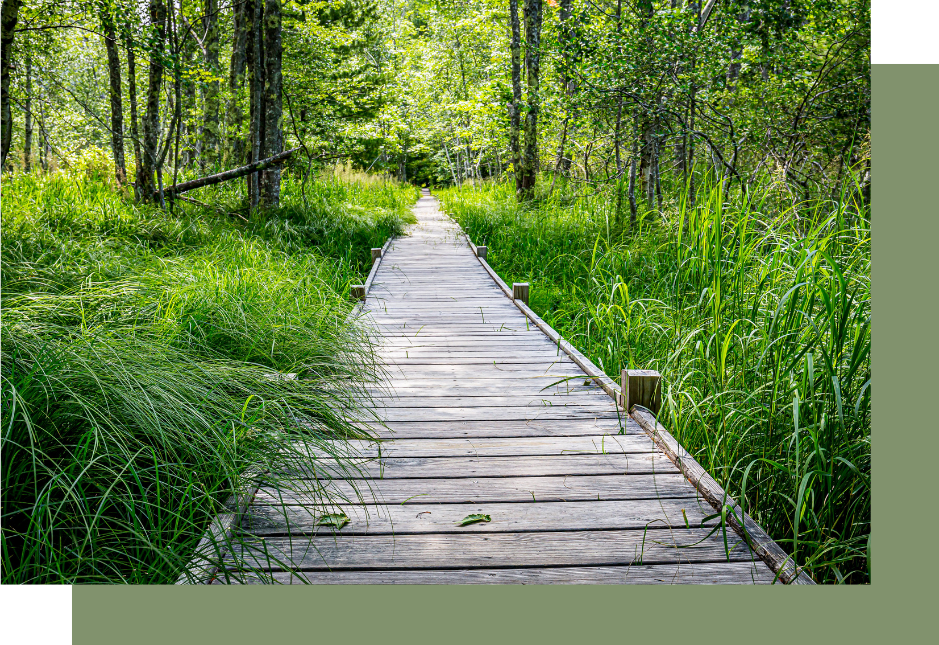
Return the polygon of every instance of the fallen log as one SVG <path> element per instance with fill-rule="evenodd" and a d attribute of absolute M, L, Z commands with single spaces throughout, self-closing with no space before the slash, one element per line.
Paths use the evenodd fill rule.
<path fill-rule="evenodd" d="M 298 147 L 280 153 L 271 157 L 240 167 L 216 174 L 180 183 L 164 188 L 163 192 L 166 199 L 170 199 L 184 192 L 238 178 L 256 172 L 264 170 L 283 162 L 290 158 L 293 153 L 302 148 Z M 154 199 L 159 199 L 159 191 L 154 191 L 153 195 Z"/>

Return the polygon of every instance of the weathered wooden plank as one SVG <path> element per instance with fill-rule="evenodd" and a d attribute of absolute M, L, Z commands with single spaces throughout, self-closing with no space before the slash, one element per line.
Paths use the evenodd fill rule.
<path fill-rule="evenodd" d="M 458 568 L 580 565 L 609 566 L 636 564 L 747 561 L 755 556 L 732 531 L 727 537 L 727 547 L 719 535 L 708 536 L 710 529 L 666 529 L 485 534 L 368 535 L 343 537 L 273 537 L 235 546 L 229 560 L 264 569 L 334 570 L 371 568 L 402 569 L 451 567 Z"/>
<path fill-rule="evenodd" d="M 408 458 L 350 459 L 345 461 L 342 468 L 332 459 L 319 459 L 309 464 L 292 464 L 287 474 L 303 477 L 346 477 L 351 479 L 444 478 L 517 477 L 540 476 L 614 475 L 665 473 L 679 472 L 674 464 L 659 452 L 631 454 L 607 454 L 548 456 L 522 456 Z"/>
<path fill-rule="evenodd" d="M 370 505 L 347 504 L 339 506 L 272 505 L 254 504 L 242 522 L 244 531 L 256 536 L 283 535 L 361 535 L 447 533 L 488 533 L 638 529 L 651 528 L 716 526 L 720 518 L 704 521 L 714 510 L 705 501 L 690 497 L 664 499 L 619 501 L 496 503 L 454 504 Z M 323 513 L 334 513 L 341 509 L 351 521 L 338 532 L 331 527 L 317 524 Z M 492 521 L 460 526 L 461 521 L 469 514 L 488 514 Z"/>
<path fill-rule="evenodd" d="M 373 427 L 374 434 L 379 437 L 396 439 L 415 438 L 460 438 L 557 436 L 566 437 L 601 434 L 605 433 L 616 434 L 621 431 L 627 434 L 642 434 L 642 430 L 633 422 L 627 419 L 579 419 L 570 419 L 539 421 L 422 421 L 387 422 L 384 427 Z"/>
<path fill-rule="evenodd" d="M 568 363 L 553 362 L 536 364 L 501 364 L 489 363 L 441 365 L 433 364 L 398 364 L 386 366 L 385 370 L 390 377 L 398 377 L 407 378 L 415 375 L 420 378 L 430 378 L 440 375 L 447 375 L 458 378 L 469 376 L 476 378 L 500 378 L 508 375 L 514 377 L 556 377 L 558 380 L 569 377 L 587 378 L 578 366 Z"/>
<path fill-rule="evenodd" d="M 420 361 L 429 364 L 439 364 L 438 361 L 460 364 L 470 364 L 478 362 L 494 362 L 498 364 L 509 363 L 530 363 L 556 359 L 560 362 L 567 361 L 567 357 L 559 356 L 554 350 L 533 350 L 526 352 L 501 352 L 497 350 L 479 351 L 465 351 L 440 349 L 436 351 L 403 348 L 391 350 L 379 348 L 375 352 L 377 356 L 386 361 L 396 363 L 403 360 Z"/>
<path fill-rule="evenodd" d="M 257 492 L 256 503 L 273 504 L 296 503 L 310 505 L 321 504 L 323 496 L 344 503 L 402 504 L 429 503 L 538 502 L 628 500 L 694 496 L 695 490 L 680 473 L 672 471 L 668 473 L 615 475 L 522 477 L 524 476 L 435 479 L 418 478 L 363 480 L 306 480 L 285 478 L 275 485 L 271 483 Z"/>
<path fill-rule="evenodd" d="M 443 343 L 436 343 L 425 339 L 406 339 L 403 343 L 391 345 L 386 343 L 376 344 L 372 347 L 378 354 L 389 357 L 414 356 L 442 356 L 455 357 L 459 356 L 474 357 L 526 357 L 541 360 L 566 359 L 563 353 L 559 352 L 556 346 L 548 344 L 537 344 L 529 342 L 522 346 L 506 343 L 499 346 L 494 346 L 484 342 L 474 344 L 450 345 Z M 420 340 L 419 344 L 413 340 Z"/>
<path fill-rule="evenodd" d="M 605 585 L 626 584 L 772 584 L 774 580 L 772 572 L 760 562 L 720 562 L 714 563 L 670 564 L 585 567 L 474 569 L 333 571 L 274 572 L 263 576 L 253 572 L 236 576 L 235 572 L 229 572 L 229 579 L 218 584 L 453 584 L 601 584 Z"/>
<path fill-rule="evenodd" d="M 577 406 L 596 410 L 615 411 L 615 403 L 608 396 L 597 394 L 553 394 L 537 392 L 533 394 L 520 394 L 512 397 L 490 395 L 464 396 L 460 395 L 448 396 L 404 396 L 399 391 L 398 396 L 379 397 L 373 400 L 373 407 L 380 409 L 394 408 L 459 407 L 527 407 L 539 409 L 546 407 L 566 407 Z"/>
<path fill-rule="evenodd" d="M 459 306 L 426 308 L 411 310 L 406 304 L 395 307 L 374 306 L 365 311 L 368 318 L 378 323 L 389 321 L 424 321 L 433 322 L 438 321 L 478 323 L 496 322 L 504 320 L 524 324 L 524 319 L 516 318 L 515 314 L 505 309 L 497 308 L 484 309 Z"/>
<path fill-rule="evenodd" d="M 468 385 L 458 380 L 410 379 L 394 379 L 369 387 L 376 396 L 404 398 L 417 396 L 431 391 L 435 397 L 495 397 L 509 391 L 515 393 L 521 398 L 535 398 L 543 396 L 556 397 L 576 396 L 609 399 L 608 395 L 598 388 L 582 385 L 583 381 L 567 381 L 556 384 L 557 379 L 544 379 L 543 384 L 524 379 L 491 379 L 488 384 L 484 379 L 474 380 L 474 384 Z"/>
<path fill-rule="evenodd" d="M 556 349 L 556 346 L 545 339 L 529 338 L 493 338 L 487 337 L 474 339 L 468 338 L 455 339 L 447 336 L 438 337 L 428 336 L 414 338 L 402 335 L 396 338 L 383 338 L 375 343 L 375 346 L 384 349 L 405 349 L 416 348 L 439 349 L 448 349 L 460 351 L 487 351 L 509 349 L 525 350 L 530 349 Z"/>
<path fill-rule="evenodd" d="M 383 421 L 413 421 L 436 420 L 440 421 L 483 420 L 495 421 L 528 420 L 554 420 L 576 418 L 601 418 L 616 419 L 625 415 L 621 412 L 614 409 L 606 409 L 598 405 L 573 405 L 567 406 L 518 407 L 496 406 L 399 408 L 382 408 L 377 411 Z"/>
<path fill-rule="evenodd" d="M 457 313 L 474 314 L 494 312 L 515 315 L 519 314 L 518 310 L 509 302 L 501 303 L 488 301 L 484 302 L 469 302 L 463 301 L 455 302 L 442 300 L 433 302 L 425 300 L 417 302 L 395 302 L 375 296 L 369 304 L 369 311 L 375 314 L 394 316 L 402 315 L 407 317 L 431 314 L 453 314 Z"/>
<path fill-rule="evenodd" d="M 385 302 L 406 304 L 411 303 L 419 304 L 426 303 L 453 303 L 488 304 L 492 303 L 494 297 L 502 298 L 503 294 L 494 286 L 480 289 L 476 288 L 466 288 L 460 283 L 459 297 L 437 290 L 419 290 L 390 289 L 380 290 L 376 289 L 369 294 L 370 303 L 381 304 Z"/>
<path fill-rule="evenodd" d="M 509 323 L 501 323 L 490 321 L 483 323 L 482 321 L 467 323 L 451 323 L 441 322 L 435 323 L 398 321 L 386 324 L 371 320 L 369 316 L 364 316 L 359 319 L 360 324 L 368 326 L 378 334 L 383 335 L 397 334 L 401 336 L 413 337 L 436 335 L 447 335 L 456 333 L 467 334 L 488 335 L 501 333 L 526 332 L 533 328 L 533 325 L 526 325 L 524 320 L 520 320 Z"/>
<path fill-rule="evenodd" d="M 585 454 L 620 454 L 645 453 L 655 451 L 654 444 L 644 435 L 622 435 L 609 433 L 576 437 L 487 438 L 413 439 L 398 439 L 376 442 L 360 440 L 323 442 L 327 444 L 336 444 L 337 448 L 344 451 L 350 450 L 363 458 L 392 457 L 454 457 L 539 456 Z"/>
<path fill-rule="evenodd" d="M 368 389 L 377 397 L 393 399 L 413 398 L 432 391 L 435 397 L 446 398 L 462 397 L 475 398 L 498 397 L 508 391 L 518 392 L 520 399 L 528 398 L 549 397 L 553 400 L 564 399 L 568 397 L 594 397 L 601 400 L 609 398 L 605 392 L 579 383 L 572 385 L 568 383 L 553 384 L 549 383 L 542 384 L 519 381 L 512 382 L 505 379 L 493 379 L 493 383 L 473 386 L 467 386 L 457 382 L 420 384 L 417 379 L 410 381 L 402 379 L 397 379 L 369 385 Z"/>

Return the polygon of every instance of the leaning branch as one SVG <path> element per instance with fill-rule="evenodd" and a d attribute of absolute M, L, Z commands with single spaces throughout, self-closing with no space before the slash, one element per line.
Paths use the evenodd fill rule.
<path fill-rule="evenodd" d="M 163 189 L 167 198 L 171 198 L 175 195 L 202 187 L 216 184 L 226 181 L 239 178 L 252 173 L 265 170 L 290 158 L 292 154 L 301 148 L 297 147 L 280 153 L 271 157 L 237 168 L 213 175 L 180 183 Z M 156 191 L 153 198 L 158 198 Z"/>

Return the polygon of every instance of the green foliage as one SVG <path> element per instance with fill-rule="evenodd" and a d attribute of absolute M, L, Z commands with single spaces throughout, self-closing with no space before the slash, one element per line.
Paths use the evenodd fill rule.
<path fill-rule="evenodd" d="M 401 214 L 414 192 L 382 184 L 371 187 L 328 180 L 307 185 L 305 198 L 296 182 L 286 182 L 284 208 L 244 221 L 208 210 L 185 207 L 175 214 L 133 204 L 106 183 L 61 174 L 41 177 L 15 176 L 4 184 L 2 364 L 2 578 L 5 583 L 92 582 L 166 583 L 178 576 L 210 519 L 234 491 L 248 489 L 265 470 L 267 486 L 281 486 L 278 476 L 323 455 L 340 457 L 335 475 L 345 472 L 345 453 L 327 440 L 365 433 L 347 419 L 358 418 L 377 370 L 367 339 L 357 327 L 346 325 L 348 284 L 362 280 L 370 249 L 402 226 Z M 218 189 L 217 197 L 241 201 L 234 188 Z M 305 492 L 323 498 L 321 488 Z"/>
<path fill-rule="evenodd" d="M 496 183 L 479 190 L 463 189 L 439 193 L 447 209 L 476 243 L 488 245 L 488 260 L 507 282 L 530 282 L 532 309 L 614 378 L 625 368 L 659 370 L 663 376 L 663 407 L 659 418 L 704 467 L 820 582 L 864 582 L 870 579 L 867 547 L 871 528 L 871 358 L 870 233 L 868 212 L 844 201 L 816 201 L 785 209 L 767 192 L 749 202 L 725 199 L 719 186 L 700 190 L 695 209 L 684 204 L 631 234 L 616 228 L 614 200 L 559 193 L 525 208 L 515 203 L 512 187 Z"/>

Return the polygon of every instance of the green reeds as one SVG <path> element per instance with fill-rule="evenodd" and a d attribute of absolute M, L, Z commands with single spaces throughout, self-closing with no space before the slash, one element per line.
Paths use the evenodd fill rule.
<path fill-rule="evenodd" d="M 658 369 L 663 375 L 663 408 L 659 417 L 672 433 L 784 548 L 820 582 L 869 582 L 871 361 L 870 232 L 868 211 L 846 199 L 780 206 L 766 193 L 728 200 L 719 185 L 699 191 L 694 209 L 681 202 L 660 216 L 646 213 L 637 232 L 619 227 L 605 198 L 564 195 L 520 207 L 506 186 L 489 185 L 479 190 L 455 189 L 440 194 L 447 209 L 476 243 L 488 245 L 489 261 L 505 280 L 531 282 L 531 308 L 615 379 L 622 368 Z"/>
<path fill-rule="evenodd" d="M 369 249 L 400 230 L 414 190 L 392 186 L 360 187 L 329 181 L 305 185 L 306 197 L 288 178 L 281 210 L 236 216 L 240 196 L 216 191 L 217 210 L 181 205 L 171 213 L 133 204 L 107 184 L 60 175 L 12 178 L 4 182 L 2 362 L 2 575 L 3 583 L 175 582 L 208 524 L 231 495 L 260 483 L 277 490 L 301 487 L 325 508 L 341 500 L 327 491 L 329 479 L 355 468 L 354 454 L 333 439 L 364 436 L 368 393 L 366 386 L 378 369 L 362 330 L 346 325 L 348 284 L 360 281 L 370 262 Z M 308 472 L 315 467 L 317 479 L 296 481 L 289 473 Z"/>

